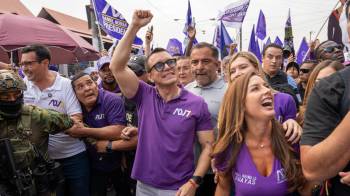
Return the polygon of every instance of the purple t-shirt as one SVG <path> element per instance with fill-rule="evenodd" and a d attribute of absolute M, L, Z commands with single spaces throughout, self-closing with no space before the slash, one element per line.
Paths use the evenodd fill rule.
<path fill-rule="evenodd" d="M 102 89 L 99 89 L 98 92 L 97 104 L 95 106 L 90 112 L 87 112 L 83 106 L 83 120 L 89 127 L 98 128 L 113 125 L 124 125 L 126 124 L 124 104 L 121 98 L 113 93 L 106 91 Z M 110 171 L 115 169 L 120 166 L 120 162 L 121 156 L 119 152 L 108 153 L 97 153 L 95 146 L 88 146 L 88 150 L 91 166 L 92 168 L 103 171 Z"/>
<path fill-rule="evenodd" d="M 295 102 L 292 96 L 288 94 L 279 92 L 275 94 L 274 95 L 274 103 L 275 117 L 278 121 L 282 123 L 287 120 L 290 119 L 294 119 L 296 118 L 297 110 Z"/>
<path fill-rule="evenodd" d="M 210 115 L 207 105 L 203 99 L 182 88 L 179 96 L 171 101 L 165 102 L 157 92 L 156 88 L 140 81 L 137 93 L 132 100 L 136 102 L 139 118 L 138 125 L 139 129 L 138 144 L 132 174 L 133 178 L 151 186 L 161 189 L 170 190 L 176 190 L 189 180 L 192 176 L 194 171 L 194 154 L 193 149 L 196 131 L 213 130 L 210 120 Z"/>
<path fill-rule="evenodd" d="M 108 91 L 110 92 L 118 94 L 122 92 L 121 91 L 118 85 L 118 83 L 116 87 L 113 91 Z M 103 89 L 107 91 L 107 90 L 103 88 L 102 84 L 102 80 L 98 85 L 99 90 L 100 89 Z"/>
<path fill-rule="evenodd" d="M 273 167 L 272 171 L 270 175 L 265 177 L 260 174 L 257 169 L 249 151 L 246 145 L 243 144 L 237 158 L 235 170 L 232 170 L 232 175 L 233 185 L 235 188 L 235 196 L 253 196 L 257 195 L 262 196 L 279 196 L 288 195 L 288 189 L 287 180 L 284 171 L 281 164 L 279 160 L 275 158 L 273 163 Z M 216 165 L 219 171 L 224 171 L 227 163 L 229 159 L 229 156 L 226 156 L 224 161 Z M 224 153 L 229 155 L 229 150 Z"/>

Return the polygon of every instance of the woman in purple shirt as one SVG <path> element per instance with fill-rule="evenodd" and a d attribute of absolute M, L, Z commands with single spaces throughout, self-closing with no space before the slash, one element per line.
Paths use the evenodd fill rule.
<path fill-rule="evenodd" d="M 254 72 L 250 72 L 239 77 L 230 85 L 226 93 L 219 113 L 218 126 L 218 131 L 219 135 L 217 143 L 215 144 L 213 154 L 215 158 L 215 164 L 219 174 L 218 183 L 216 191 L 216 196 L 230 196 L 232 184 L 235 186 L 235 196 L 248 196 L 252 195 L 267 196 L 277 196 L 288 195 L 294 192 L 302 190 L 305 184 L 305 180 L 302 173 L 300 162 L 296 157 L 296 154 L 291 146 L 284 137 L 284 132 L 279 122 L 275 120 L 274 115 L 275 115 L 272 91 L 262 77 Z"/>
<path fill-rule="evenodd" d="M 290 142 L 295 143 L 299 142 L 302 133 L 302 129 L 294 119 L 296 118 L 297 110 L 295 102 L 292 96 L 288 94 L 275 91 L 273 91 L 274 101 L 275 118 L 280 122 L 283 123 L 283 126 L 286 131 L 286 136 Z M 261 67 L 259 61 L 252 52 L 243 52 L 245 51 L 236 53 L 230 60 L 228 68 L 229 78 L 229 83 L 233 83 L 234 79 L 243 74 L 247 73 L 251 71 L 255 71 L 261 73 Z"/>

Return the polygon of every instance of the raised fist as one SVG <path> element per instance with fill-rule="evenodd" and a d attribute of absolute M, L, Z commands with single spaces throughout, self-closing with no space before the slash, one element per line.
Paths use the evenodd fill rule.
<path fill-rule="evenodd" d="M 148 10 L 135 10 L 133 14 L 132 21 L 132 25 L 140 28 L 146 25 L 151 21 L 153 17 L 152 13 Z"/>

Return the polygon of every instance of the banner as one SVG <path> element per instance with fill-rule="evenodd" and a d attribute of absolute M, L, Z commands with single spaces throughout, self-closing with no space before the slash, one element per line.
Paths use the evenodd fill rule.
<path fill-rule="evenodd" d="M 327 31 L 328 36 L 328 40 L 331 40 L 339 44 L 343 45 L 342 38 L 342 30 L 340 24 L 341 17 L 341 13 L 338 12 L 338 9 L 334 9 L 336 10 L 333 10 L 328 19 L 328 33 Z M 343 12 L 344 14 L 344 11 Z M 345 26 L 346 28 L 346 25 Z"/>
<path fill-rule="evenodd" d="M 240 28 L 243 22 L 249 6 L 250 0 L 240 0 L 240 1 L 233 3 L 232 3 L 225 7 L 223 12 L 220 12 L 219 10 L 219 16 L 218 14 L 217 20 L 221 20 L 227 27 Z"/>
<path fill-rule="evenodd" d="M 182 56 L 183 55 L 182 48 L 182 44 L 178 39 L 174 38 L 170 39 L 169 39 L 166 50 L 173 56 L 175 55 L 179 56 Z"/>
<path fill-rule="evenodd" d="M 101 27 L 103 31 L 104 31 L 109 35 L 119 40 L 122 38 L 126 31 L 128 27 L 128 24 L 124 17 L 123 17 L 121 13 L 116 10 L 104 0 L 92 0 L 92 2 L 93 2 L 97 20 Z M 142 45 L 143 41 L 140 38 L 136 37 L 134 41 L 134 44 L 138 45 Z"/>

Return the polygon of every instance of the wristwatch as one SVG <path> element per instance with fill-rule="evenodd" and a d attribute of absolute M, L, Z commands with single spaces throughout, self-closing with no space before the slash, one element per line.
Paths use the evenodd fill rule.
<path fill-rule="evenodd" d="M 203 182 L 203 178 L 200 176 L 192 176 L 191 180 L 192 179 L 199 187 Z"/>
<path fill-rule="evenodd" d="M 106 148 L 106 152 L 109 153 L 113 152 L 112 147 L 112 142 L 113 141 L 109 140 L 107 145 Z"/>

